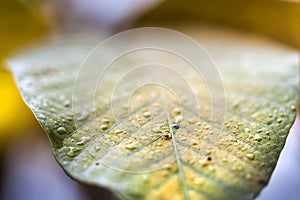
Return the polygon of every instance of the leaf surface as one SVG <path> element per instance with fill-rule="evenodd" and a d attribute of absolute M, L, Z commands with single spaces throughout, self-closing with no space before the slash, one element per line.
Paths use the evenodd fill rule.
<path fill-rule="evenodd" d="M 98 84 L 93 93 L 88 92 L 95 73 L 104 69 L 106 65 L 101 61 L 112 55 L 115 49 L 106 48 L 105 52 L 92 56 L 85 63 L 88 70 L 83 71 L 82 64 L 91 49 L 97 44 L 97 40 L 90 40 L 91 36 L 61 37 L 12 58 L 8 63 L 14 74 L 22 95 L 51 140 L 56 159 L 69 175 L 78 180 L 86 183 L 104 186 L 113 190 L 126 199 L 253 199 L 267 183 L 276 163 L 290 128 L 295 118 L 298 99 L 298 56 L 296 52 L 281 45 L 255 36 L 242 34 L 228 30 L 213 29 L 205 27 L 197 28 L 186 27 L 181 30 L 202 44 L 214 62 L 222 80 L 222 87 L 213 81 L 216 77 L 200 77 L 189 64 L 173 54 L 148 51 L 146 55 L 133 51 L 132 56 L 117 60 L 102 74 L 96 76 Z M 149 63 L 162 63 L 158 69 L 154 66 L 137 70 L 134 67 Z M 162 82 L 167 88 L 154 84 L 143 84 L 147 79 Z M 224 115 L 224 118 L 211 118 L 212 113 Z M 216 98 L 213 104 L 211 97 Z M 175 46 L 180 44 L 172 41 Z"/>

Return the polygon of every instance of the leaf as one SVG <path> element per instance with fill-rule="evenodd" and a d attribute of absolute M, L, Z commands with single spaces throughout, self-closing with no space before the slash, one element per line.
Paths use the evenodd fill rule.
<path fill-rule="evenodd" d="M 8 62 L 12 70 L 25 101 L 32 110 L 51 140 L 56 159 L 68 174 L 81 182 L 103 186 L 113 190 L 126 199 L 253 199 L 268 182 L 295 117 L 299 94 L 298 85 L 298 56 L 296 52 L 272 41 L 231 31 L 201 27 L 181 27 L 182 31 L 201 43 L 206 49 L 214 62 L 210 62 L 205 50 L 192 51 L 193 59 L 200 59 L 204 68 L 201 68 L 203 77 L 188 63 L 177 54 L 150 48 L 159 46 L 159 42 L 147 45 L 140 51 L 134 44 L 136 40 L 146 41 L 157 34 L 150 28 L 132 30 L 146 34 L 138 36 L 129 34 L 126 40 L 115 40 L 116 46 L 109 46 L 106 40 L 97 47 L 101 50 L 89 52 L 98 42 L 90 35 L 61 37 L 16 56 Z M 169 39 L 161 32 L 160 41 L 179 51 L 186 48 L 185 44 L 170 34 Z M 121 53 L 117 48 L 136 50 L 118 57 Z M 216 64 L 217 74 L 211 73 L 214 67 L 212 63 Z M 158 81 L 162 84 L 150 84 Z M 221 86 L 218 78 L 222 79 Z"/>

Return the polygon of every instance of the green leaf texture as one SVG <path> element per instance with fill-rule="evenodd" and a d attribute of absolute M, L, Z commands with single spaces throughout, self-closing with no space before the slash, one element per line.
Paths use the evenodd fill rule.
<path fill-rule="evenodd" d="M 224 89 L 216 85 L 211 86 L 219 98 L 224 92 L 226 107 L 219 104 L 211 105 L 210 96 L 206 83 L 192 71 L 188 64 L 167 54 L 151 55 L 158 62 L 181 63 L 174 67 L 190 84 L 197 101 L 190 101 L 193 97 L 188 93 L 174 75 L 161 71 L 140 72 L 135 78 L 119 82 L 119 78 L 133 66 L 143 62 L 148 58 L 137 54 L 130 58 L 121 60 L 113 70 L 108 70 L 96 89 L 94 96 L 86 96 L 85 92 L 89 85 L 90 75 L 96 73 L 96 66 L 102 68 L 101 58 L 106 56 L 114 49 L 107 49 L 107 55 L 98 55 L 92 63 L 95 67 L 80 77 L 80 81 L 75 90 L 79 67 L 91 49 L 97 42 L 90 35 L 78 36 L 62 36 L 19 54 L 8 61 L 24 99 L 48 135 L 53 147 L 54 154 L 58 162 L 71 177 L 82 182 L 107 187 L 127 199 L 253 199 L 268 182 L 284 144 L 290 128 L 294 121 L 298 104 L 298 53 L 282 45 L 266 39 L 233 31 L 204 27 L 187 27 L 180 30 L 202 44 L 214 62 L 224 85 Z M 150 76 L 163 76 L 171 88 L 178 88 L 176 95 L 163 87 L 159 88 L 150 84 L 133 91 L 140 84 L 139 80 L 146 79 Z M 217 114 L 225 110 L 224 121 L 210 119 L 212 106 Z M 94 99 L 94 106 L 90 107 L 89 100 Z M 118 87 L 114 90 L 113 97 L 110 95 L 118 82 Z M 176 96 L 185 100 L 179 103 Z M 74 98 L 75 91 L 78 95 Z M 211 79 L 216 77 L 205 77 Z"/>

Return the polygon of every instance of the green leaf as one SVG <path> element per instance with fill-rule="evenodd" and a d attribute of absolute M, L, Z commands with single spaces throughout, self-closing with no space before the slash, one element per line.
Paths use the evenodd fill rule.
<path fill-rule="evenodd" d="M 94 54 L 89 52 L 97 43 L 90 35 L 61 37 L 16 56 L 8 62 L 26 103 L 32 110 L 51 140 L 56 159 L 68 174 L 80 182 L 104 186 L 116 192 L 125 199 L 253 199 L 268 182 L 295 117 L 299 94 L 298 85 L 298 55 L 295 51 L 268 40 L 227 30 L 185 27 L 180 29 L 205 47 L 215 64 L 223 83 L 220 87 L 216 74 L 207 73 L 205 78 L 198 75 L 194 68 L 175 54 L 144 49 L 143 54 L 136 50 L 130 57 L 121 56 L 105 70 L 106 60 L 111 61 L 117 50 L 104 45 L 104 50 Z M 161 87 L 156 84 L 141 84 L 147 79 L 165 81 L 166 87 Z M 160 68 L 153 67 L 134 69 L 142 63 L 161 63 Z M 184 48 L 176 39 L 171 40 L 172 45 Z M 211 70 L 206 65 L 210 62 L 203 62 L 204 73 Z M 210 61 L 205 55 L 200 53 L 202 61 Z M 132 41 L 124 41 L 127 46 Z M 98 82 L 94 88 L 93 81 Z"/>

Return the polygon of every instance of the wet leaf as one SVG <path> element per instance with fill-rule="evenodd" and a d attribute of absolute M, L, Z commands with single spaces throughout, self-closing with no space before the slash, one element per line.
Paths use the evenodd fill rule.
<path fill-rule="evenodd" d="M 298 56 L 296 52 L 281 45 L 255 36 L 241 34 L 227 30 L 188 27 L 180 29 L 201 43 L 207 50 L 218 72 L 223 84 L 218 84 L 217 76 L 208 73 L 203 77 L 188 63 L 175 54 L 144 49 L 143 54 L 136 50 L 127 58 L 125 54 L 116 60 L 105 70 L 107 58 L 112 58 L 116 49 L 107 47 L 98 54 L 91 54 L 83 65 L 81 64 L 97 41 L 86 42 L 92 37 L 86 35 L 80 38 L 66 36 L 44 44 L 14 57 L 9 63 L 25 101 L 32 110 L 51 140 L 56 159 L 68 174 L 74 178 L 85 183 L 104 186 L 116 192 L 125 199 L 253 199 L 268 182 L 295 116 L 299 93 L 298 86 Z M 202 75 L 213 66 L 204 61 Z M 144 63 L 152 63 L 148 68 L 134 68 Z M 172 45 L 181 47 L 183 44 L 171 39 Z M 143 84 L 161 80 L 163 84 Z M 200 54 L 200 58 L 207 61 L 205 54 Z M 127 46 L 133 41 L 126 41 Z M 162 64 L 157 67 L 154 63 Z"/>

